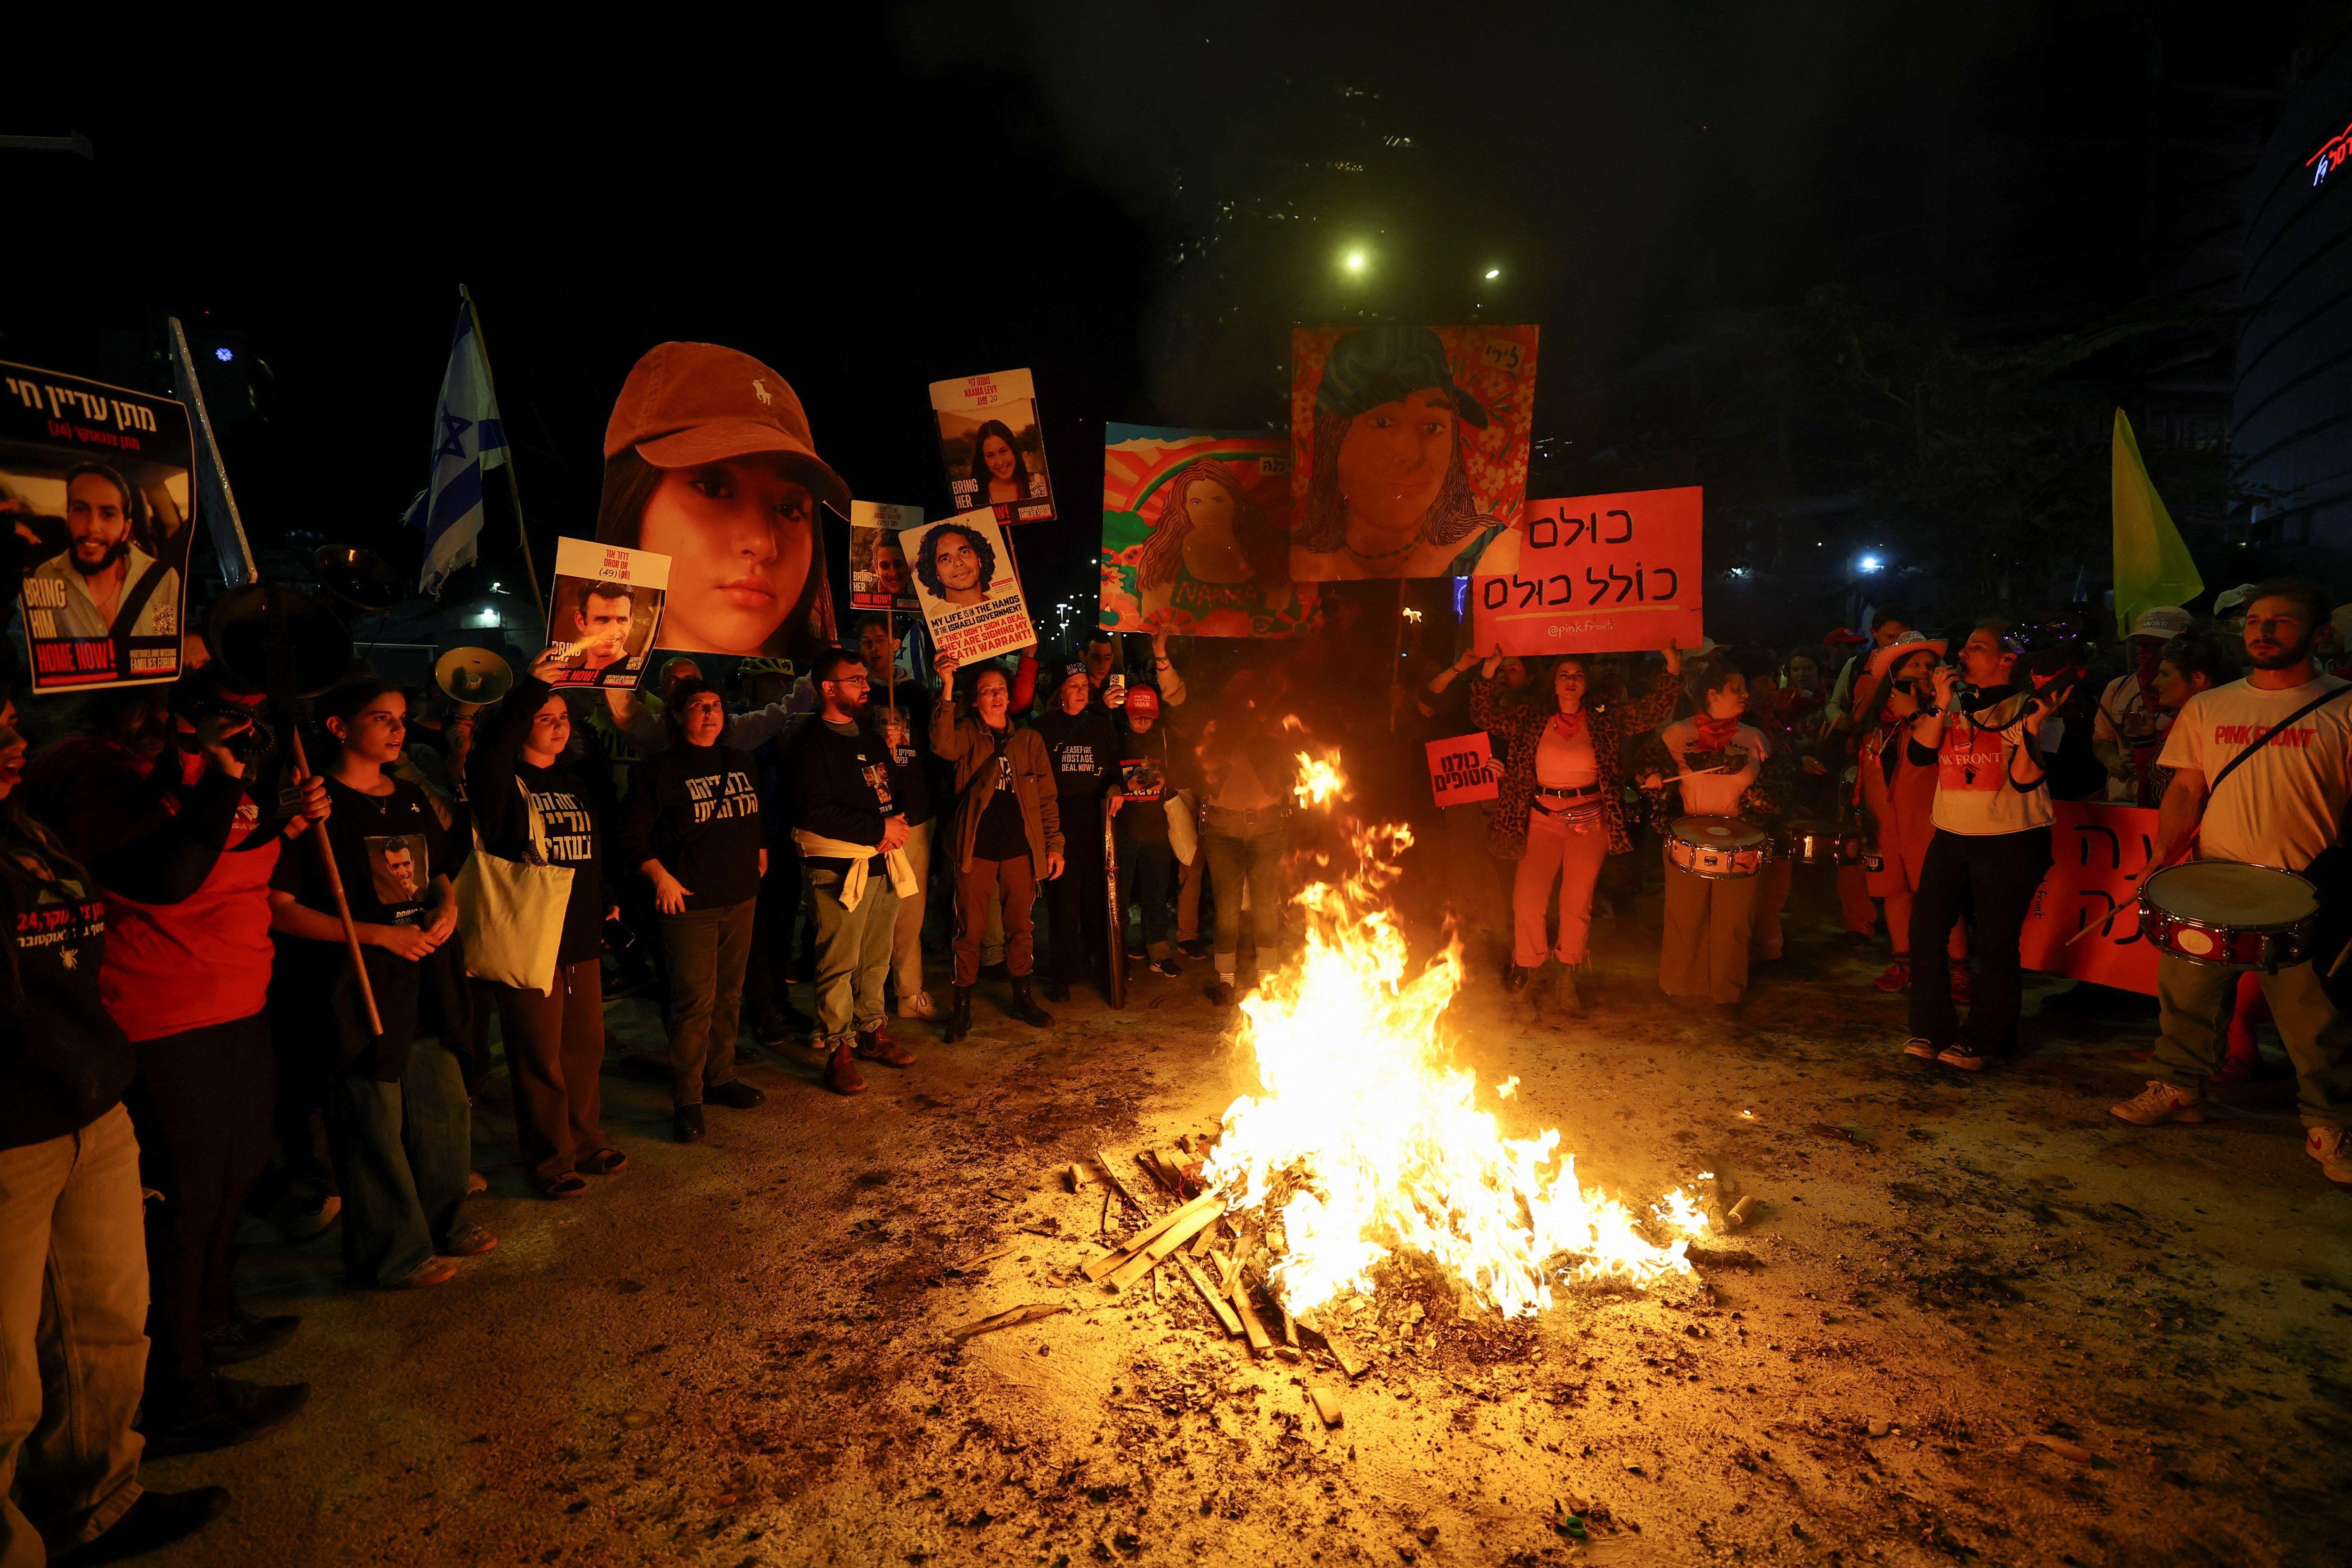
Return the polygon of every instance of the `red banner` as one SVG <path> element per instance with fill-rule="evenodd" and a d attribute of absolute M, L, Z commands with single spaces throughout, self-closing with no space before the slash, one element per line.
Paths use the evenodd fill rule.
<path fill-rule="evenodd" d="M 1514 552 L 1508 538 L 1489 548 L 1471 583 L 1476 647 L 1523 656 L 1664 648 L 1670 638 L 1686 648 L 1701 641 L 1703 490 L 1686 488 L 1528 502 Z M 1509 570 L 1489 575 L 1489 562 Z"/>
<path fill-rule="evenodd" d="M 2053 837 L 2053 863 L 2035 894 L 2021 932 L 2021 959 L 2025 968 L 2148 994 L 2156 993 L 2158 952 L 2140 934 L 2136 885 L 2152 856 L 2158 813 L 2152 809 L 2100 804 L 2057 802 Z M 2115 917 L 2103 932 L 2066 944 L 2082 929 L 2105 921 L 2111 912 Z"/>
<path fill-rule="evenodd" d="M 1498 793 L 1498 771 L 1494 761 L 1489 734 L 1484 731 L 1425 743 L 1434 803 L 1441 808 L 1496 799 Z"/>

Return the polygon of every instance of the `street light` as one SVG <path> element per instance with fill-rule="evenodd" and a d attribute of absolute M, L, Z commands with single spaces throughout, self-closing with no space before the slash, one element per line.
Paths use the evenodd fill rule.
<path fill-rule="evenodd" d="M 1486 279 L 1494 280 L 1499 278 L 1500 272 L 1499 268 L 1490 268 L 1484 275 Z"/>
<path fill-rule="evenodd" d="M 1864 574 L 1874 574 L 1881 569 L 1882 563 L 1878 555 L 1866 553 L 1860 557 L 1857 563 L 1859 571 Z"/>

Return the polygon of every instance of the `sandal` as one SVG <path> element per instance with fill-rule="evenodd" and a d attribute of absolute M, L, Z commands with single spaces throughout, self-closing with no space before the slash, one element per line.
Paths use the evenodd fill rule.
<path fill-rule="evenodd" d="M 551 1199 L 562 1199 L 579 1196 L 588 1189 L 588 1183 L 578 1173 L 567 1173 L 556 1180 L 539 1184 L 541 1196 Z"/>
<path fill-rule="evenodd" d="M 603 1176 L 614 1174 L 627 1165 L 629 1157 L 617 1148 L 604 1147 L 583 1157 L 576 1163 L 576 1170 L 590 1174 Z"/>

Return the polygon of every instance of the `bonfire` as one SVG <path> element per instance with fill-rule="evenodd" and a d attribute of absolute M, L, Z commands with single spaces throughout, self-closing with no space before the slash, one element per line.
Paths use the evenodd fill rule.
<path fill-rule="evenodd" d="M 1311 882 L 1296 898 L 1306 918 L 1300 953 L 1241 1001 L 1240 1046 L 1253 1054 L 1261 1091 L 1240 1098 L 1223 1113 L 1222 1136 L 1200 1175 L 1233 1219 L 1257 1218 L 1266 1237 L 1265 1277 L 1285 1309 L 1302 1318 L 1347 1293 L 1372 1294 L 1375 1267 L 1401 1251 L 1427 1258 L 1476 1304 L 1512 1319 L 1549 1309 L 1559 1282 L 1613 1280 L 1642 1288 L 1692 1270 L 1685 1249 L 1708 1226 L 1697 1199 L 1680 1189 L 1668 1193 L 1645 1221 L 1619 1199 L 1581 1184 L 1558 1130 L 1507 1137 L 1494 1109 L 1513 1099 L 1516 1079 L 1482 1089 L 1475 1072 L 1455 1063 L 1446 1016 L 1465 979 L 1458 941 L 1416 970 L 1387 893 L 1412 835 L 1401 825 L 1365 826 L 1343 825 L 1356 863 L 1335 879 Z M 1301 806 L 1333 810 L 1350 795 L 1337 753 L 1302 754 L 1297 795 Z"/>

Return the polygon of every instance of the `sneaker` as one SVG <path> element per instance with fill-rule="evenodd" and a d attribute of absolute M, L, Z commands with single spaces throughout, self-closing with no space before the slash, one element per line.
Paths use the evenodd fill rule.
<path fill-rule="evenodd" d="M 1220 978 L 1207 987 L 1206 994 L 1213 1005 L 1223 1007 L 1233 1005 L 1235 998 L 1235 989 L 1232 982 Z"/>
<path fill-rule="evenodd" d="M 479 1256 L 495 1249 L 499 1244 L 496 1237 L 482 1226 L 467 1222 L 460 1225 L 435 1251 L 443 1258 L 464 1258 Z"/>
<path fill-rule="evenodd" d="M 1908 987 L 1910 981 L 1910 967 L 1906 960 L 1895 960 L 1872 983 L 1878 991 L 1889 993 L 1903 991 Z"/>
<path fill-rule="evenodd" d="M 706 1138 L 706 1126 L 701 1106 L 698 1105 L 676 1108 L 673 1117 L 673 1134 L 676 1141 L 682 1144 L 699 1144 Z"/>
<path fill-rule="evenodd" d="M 269 1386 L 215 1375 L 212 1380 L 211 1408 L 169 1427 L 145 1434 L 144 1456 L 162 1458 L 207 1452 L 241 1445 L 287 1424 L 305 1405 L 310 1390 L 308 1382 Z"/>
<path fill-rule="evenodd" d="M 339 1218 L 342 1201 L 337 1194 L 319 1188 L 294 1192 L 273 1213 L 272 1221 L 287 1241 L 298 1244 L 310 1241 L 324 1234 Z"/>
<path fill-rule="evenodd" d="M 445 1258 L 431 1258 L 406 1275 L 383 1286 L 386 1289 L 411 1289 L 429 1288 L 446 1283 L 456 1277 L 457 1271 L 454 1264 Z"/>
<path fill-rule="evenodd" d="M 739 1079 L 709 1086 L 705 1089 L 705 1104 L 715 1104 L 736 1110 L 747 1110 L 763 1103 L 765 1097 L 763 1091 Z"/>
<path fill-rule="evenodd" d="M 1984 1072 L 1996 1059 L 1985 1055 L 1973 1054 L 1960 1047 L 1956 1047 L 1937 1052 L 1936 1060 L 1964 1071 L 1974 1072 Z"/>
<path fill-rule="evenodd" d="M 261 1317 L 240 1311 L 230 1324 L 205 1332 L 203 1337 L 206 1356 L 215 1367 L 236 1364 L 261 1358 L 285 1344 L 299 1328 L 301 1318 L 292 1314 Z"/>
<path fill-rule="evenodd" d="M 2258 1047 L 2250 1043 L 2242 1050 L 2234 1041 L 2229 1048 L 2224 1061 L 2212 1076 L 2210 1082 L 2231 1084 L 2252 1081 L 2260 1075 L 2263 1060 Z"/>
<path fill-rule="evenodd" d="M 2306 1132 L 2305 1152 L 2318 1162 L 2328 1179 L 2339 1184 L 2352 1185 L 2352 1150 L 2347 1150 L 2343 1128 L 2314 1125 Z"/>
<path fill-rule="evenodd" d="M 1171 956 L 1151 962 L 1148 966 L 1150 971 L 1165 977 L 1174 978 L 1180 976 L 1182 973 L 1181 965 Z"/>
<path fill-rule="evenodd" d="M 1926 1060 L 1936 1060 L 1939 1054 L 1939 1049 L 1929 1040 L 1925 1037 L 1914 1037 L 1906 1040 L 1904 1047 L 1904 1052 L 1906 1056 Z"/>
<path fill-rule="evenodd" d="M 93 1540 L 48 1558 L 50 1568 L 92 1568 L 152 1552 L 187 1537 L 220 1515 L 230 1503 L 230 1492 L 217 1486 L 172 1492 L 144 1489 L 108 1530 Z"/>
<path fill-rule="evenodd" d="M 901 995 L 898 1005 L 898 1016 L 902 1018 L 923 1020 L 934 1020 L 942 1016 L 942 1011 L 929 995 L 928 990 L 915 992 L 910 995 Z"/>
<path fill-rule="evenodd" d="M 2205 1120 L 2205 1100 L 2201 1091 L 2190 1091 L 2160 1080 L 2147 1080 L 2146 1090 L 2133 1099 L 2109 1108 L 2112 1115 L 2134 1125 L 2151 1126 L 2170 1122 L 2200 1123 Z"/>
<path fill-rule="evenodd" d="M 1212 949 L 1212 941 L 1207 938 L 1195 938 L 1180 942 L 1177 945 L 1178 951 L 1185 956 L 1197 960 L 1210 956 Z"/>

